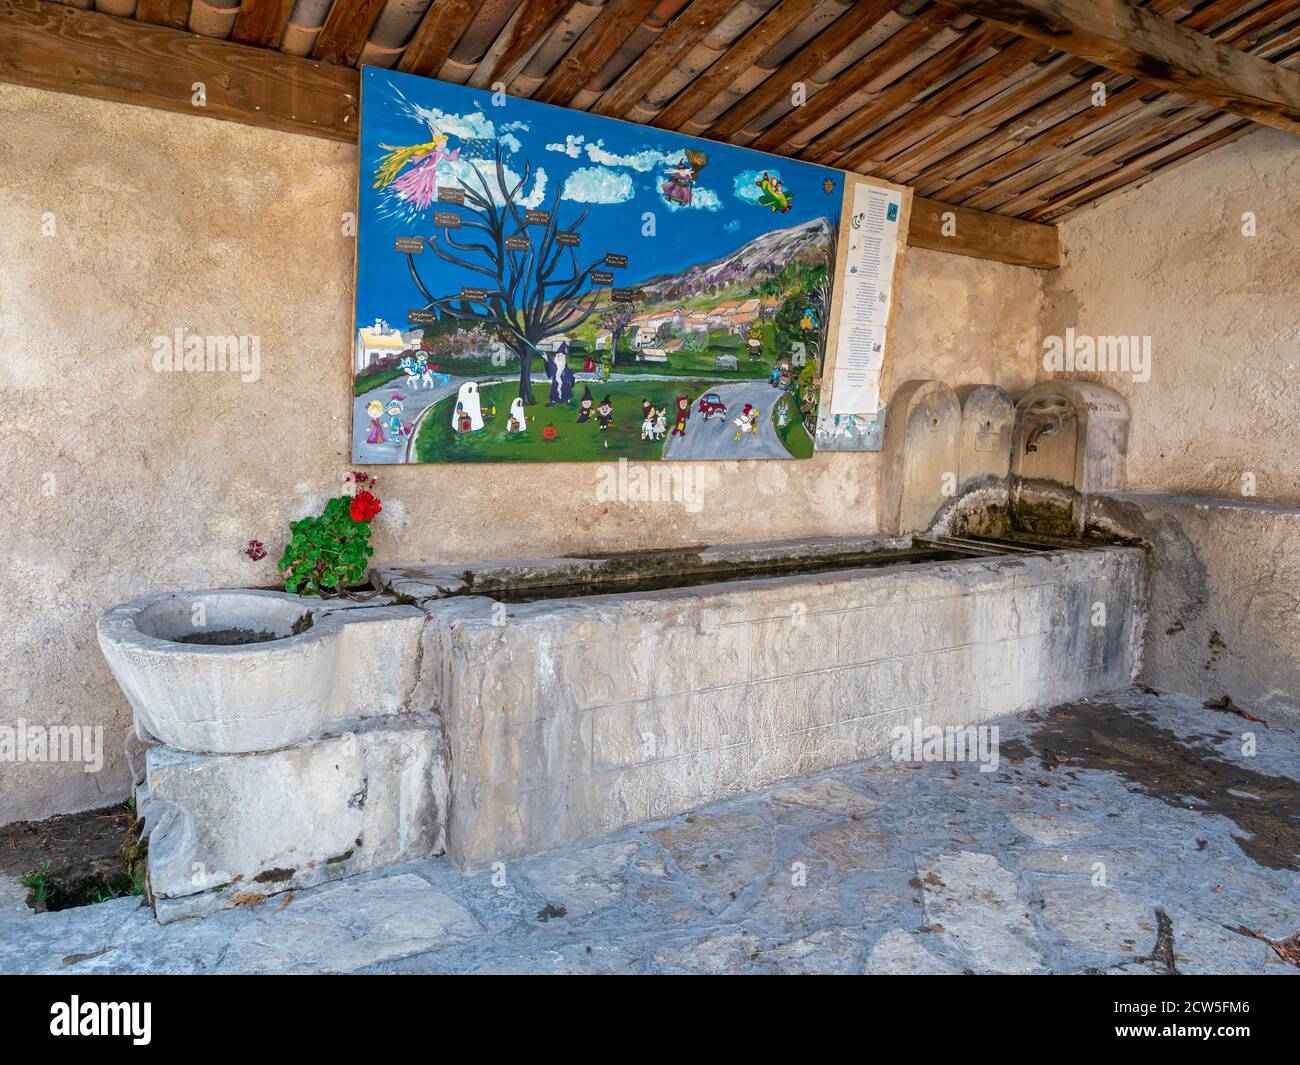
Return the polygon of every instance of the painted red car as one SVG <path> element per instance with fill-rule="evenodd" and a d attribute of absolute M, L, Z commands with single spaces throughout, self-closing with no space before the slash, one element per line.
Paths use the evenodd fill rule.
<path fill-rule="evenodd" d="M 714 414 L 720 414 L 725 418 L 728 409 L 716 392 L 715 392 L 704 395 L 700 400 L 697 408 L 699 412 L 706 420 Z"/>

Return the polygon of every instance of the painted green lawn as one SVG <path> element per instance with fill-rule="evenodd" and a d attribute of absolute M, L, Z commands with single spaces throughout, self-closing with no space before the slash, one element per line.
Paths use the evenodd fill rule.
<path fill-rule="evenodd" d="M 814 441 L 803 425 L 787 393 L 773 407 L 771 415 L 776 433 L 794 459 L 810 458 L 814 452 Z M 777 414 L 784 405 L 790 417 L 783 428 L 777 420 Z"/>
<path fill-rule="evenodd" d="M 770 324 L 763 326 L 764 345 L 762 359 L 750 360 L 746 336 L 720 333 L 711 333 L 708 347 L 701 352 L 684 349 L 668 354 L 668 363 L 636 362 L 634 352 L 621 352 L 612 372 L 626 374 L 642 374 L 674 376 L 703 376 L 734 380 L 749 380 L 767 378 L 775 361 L 772 353 L 774 341 Z M 737 360 L 737 370 L 720 369 L 715 366 L 717 356 L 734 355 Z"/>
<path fill-rule="evenodd" d="M 656 460 L 661 457 L 664 440 L 641 440 L 641 401 L 648 398 L 658 407 L 668 407 L 667 426 L 671 432 L 676 395 L 686 394 L 693 399 L 711 386 L 707 381 L 686 379 L 665 381 L 595 383 L 591 387 L 597 405 L 605 395 L 610 395 L 615 421 L 607 433 L 600 432 L 594 411 L 588 423 L 577 424 L 577 402 L 583 392 L 581 381 L 575 389 L 574 406 L 544 407 L 544 401 L 525 409 L 529 418 L 528 433 L 512 436 L 506 433 L 509 406 L 517 394 L 517 382 L 502 382 L 480 387 L 481 404 L 485 413 L 485 429 L 460 439 L 450 426 L 456 397 L 450 396 L 436 403 L 420 424 L 414 449 L 419 462 L 516 462 L 613 461 L 621 457 L 631 460 Z M 553 424 L 558 432 L 554 441 L 543 441 L 542 429 Z M 486 414 L 495 403 L 497 414 L 489 420 Z"/>
<path fill-rule="evenodd" d="M 354 396 L 359 396 L 386 383 L 404 375 L 400 368 L 395 367 L 390 369 L 368 370 L 354 378 Z"/>
<path fill-rule="evenodd" d="M 707 348 L 701 351 L 682 350 L 669 354 L 667 363 L 638 362 L 625 337 L 611 372 L 628 376 L 702 377 L 726 380 L 753 380 L 767 377 L 774 363 L 774 333 L 769 322 L 762 326 L 763 334 L 763 357 L 759 360 L 750 360 L 746 336 L 716 332 L 711 334 Z M 519 373 L 513 355 L 503 367 L 487 356 L 472 358 L 445 358 L 433 360 L 439 371 L 457 378 L 475 379 L 507 377 Z M 368 371 L 354 378 L 354 395 L 359 395 L 405 376 L 398 367 L 386 370 Z M 571 344 L 569 365 L 580 372 L 589 352 L 599 368 L 600 360 L 588 342 L 578 339 Z M 724 354 L 737 357 L 737 370 L 718 369 L 716 359 Z M 532 372 L 537 376 L 545 375 L 545 362 L 539 354 L 532 358 Z"/>

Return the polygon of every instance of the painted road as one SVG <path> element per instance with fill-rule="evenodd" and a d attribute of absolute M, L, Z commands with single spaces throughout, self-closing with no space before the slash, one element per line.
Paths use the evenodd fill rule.
<path fill-rule="evenodd" d="M 408 389 L 406 376 L 400 376 L 355 398 L 352 443 L 352 461 L 358 465 L 414 462 L 413 442 L 415 431 L 409 437 L 396 440 L 389 436 L 386 415 L 384 419 L 385 444 L 365 443 L 371 429 L 365 407 L 372 399 L 386 403 L 394 391 L 404 396 L 402 418 L 415 427 L 426 411 L 440 400 L 457 394 L 462 383 L 475 379 L 486 385 L 507 379 L 503 377 L 452 377 L 447 384 L 425 389 Z M 679 380 L 674 375 L 612 373 L 610 381 Z M 575 395 L 580 395 L 583 384 L 589 384 L 595 394 L 602 379 L 598 373 L 584 373 L 576 374 Z M 534 395 L 544 402 L 551 382 L 543 375 L 533 373 Z M 758 442 L 752 434 L 735 447 Z M 721 424 L 715 416 L 706 427 L 711 430 Z M 764 383 L 763 388 L 773 395 L 766 402 L 774 402 L 775 392 Z M 694 408 L 688 434 L 699 416 Z M 786 457 L 787 453 L 776 439 L 780 454 L 772 457 Z M 753 399 L 741 399 L 737 414 L 745 402 L 754 403 Z M 737 457 L 730 454 L 703 457 Z M 740 382 L 741 387 L 748 387 L 751 382 Z M 708 377 L 691 377 L 694 382 Z M 693 408 L 699 401 L 697 395 L 693 400 Z M 732 400 L 724 398 L 730 409 Z"/>
<path fill-rule="evenodd" d="M 716 415 L 706 420 L 698 411 L 700 395 L 692 396 L 691 414 L 684 437 L 668 436 L 662 458 L 673 461 L 750 458 L 754 459 L 791 458 L 776 432 L 772 417 L 772 408 L 782 393 L 768 384 L 766 380 L 720 384 L 714 389 L 728 408 L 725 420 Z M 734 439 L 737 429 L 733 419 L 739 416 L 746 403 L 753 405 L 759 412 L 757 433 L 744 434 L 739 441 Z M 669 411 L 670 426 L 673 412 Z"/>
<path fill-rule="evenodd" d="M 365 406 L 373 399 L 386 403 L 394 391 L 404 396 L 402 418 L 413 425 L 424 411 L 441 399 L 456 394 L 463 379 L 453 378 L 447 384 L 425 389 L 413 389 L 406 387 L 406 376 L 401 376 L 386 384 L 364 393 L 354 400 L 354 421 L 352 433 L 352 461 L 359 465 L 400 463 L 408 461 L 408 447 L 411 438 L 392 439 L 389 434 L 386 414 L 384 418 L 385 444 L 365 443 L 371 429 Z"/>

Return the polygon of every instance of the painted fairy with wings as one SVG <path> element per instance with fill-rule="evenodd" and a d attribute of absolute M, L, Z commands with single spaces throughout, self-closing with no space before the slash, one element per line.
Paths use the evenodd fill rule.
<path fill-rule="evenodd" d="M 437 198 L 437 167 L 442 160 L 455 161 L 459 158 L 460 148 L 446 152 L 448 137 L 432 123 L 428 123 L 433 138 L 427 142 L 406 147 L 394 147 L 384 144 L 380 145 L 386 152 L 375 172 L 374 188 L 382 190 L 391 186 L 397 197 L 422 211 L 426 210 Z M 408 164 L 414 164 L 404 171 Z"/>

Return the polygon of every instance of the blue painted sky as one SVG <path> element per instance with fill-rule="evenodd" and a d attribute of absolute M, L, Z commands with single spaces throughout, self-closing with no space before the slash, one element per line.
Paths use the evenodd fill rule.
<path fill-rule="evenodd" d="M 444 203 L 420 210 L 391 185 L 382 191 L 373 188 L 376 168 L 388 149 L 429 142 L 432 124 L 449 138 L 447 150 L 460 149 L 460 160 L 438 163 L 438 186 L 460 186 L 474 160 L 479 160 L 493 188 L 491 162 L 498 139 L 508 148 L 507 164 L 517 179 L 529 161 L 533 171 L 521 195 L 527 207 L 550 211 L 558 189 L 559 227 L 566 228 L 586 208 L 577 255 L 580 268 L 606 253 L 626 254 L 629 266 L 613 270 L 616 285 L 625 286 L 724 256 L 760 234 L 824 216 L 837 226 L 842 192 L 841 175 L 835 170 L 522 99 L 503 97 L 504 106 L 493 106 L 492 93 L 369 66 L 363 71 L 357 321 L 364 324 L 379 316 L 405 328 L 407 311 L 424 303 L 410 278 L 406 258 L 394 249 L 395 238 L 434 235 L 433 211 L 465 211 Z M 686 147 L 706 152 L 710 160 L 699 173 L 690 207 L 667 204 L 660 190 L 668 164 L 679 161 Z M 446 265 L 427 251 L 415 259 L 425 283 L 436 296 L 490 283 L 486 276 Z M 793 197 L 791 211 L 777 214 L 755 202 L 760 192 L 754 182 L 763 171 L 780 178 Z M 642 236 L 644 212 L 654 212 L 656 236 Z M 823 186 L 828 177 L 834 184 L 829 194 Z"/>

